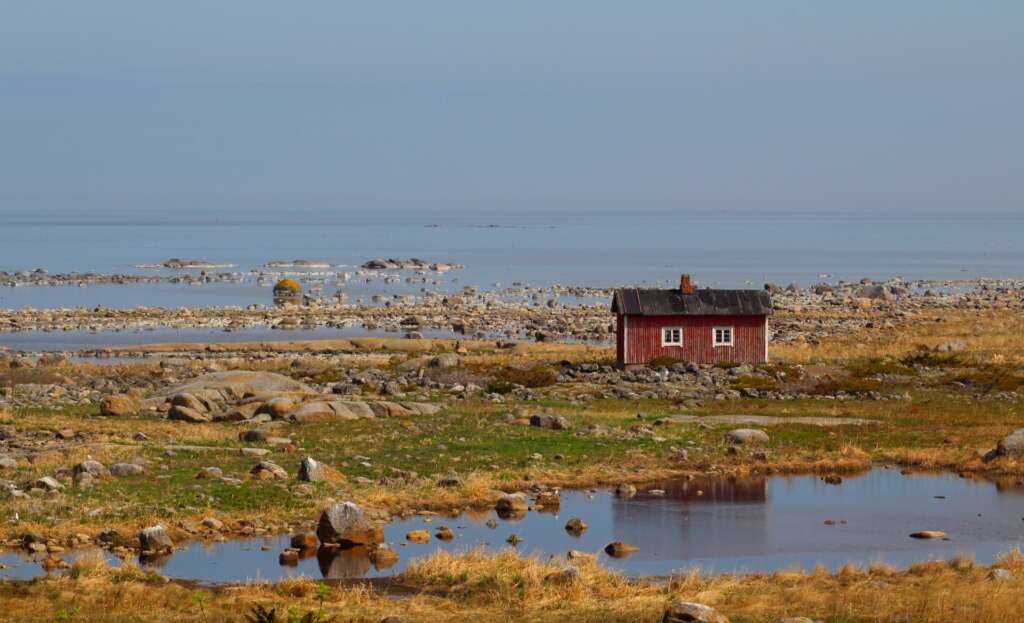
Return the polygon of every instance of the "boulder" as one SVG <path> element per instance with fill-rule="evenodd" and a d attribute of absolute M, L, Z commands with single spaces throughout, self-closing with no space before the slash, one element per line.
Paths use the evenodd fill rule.
<path fill-rule="evenodd" d="M 45 476 L 38 479 L 32 484 L 36 487 L 48 491 L 56 491 L 64 488 L 62 484 L 54 478 L 50 476 Z"/>
<path fill-rule="evenodd" d="M 271 434 L 270 432 L 262 429 L 251 429 L 239 433 L 238 438 L 241 441 L 247 443 L 266 443 Z"/>
<path fill-rule="evenodd" d="M 302 460 L 297 477 L 298 480 L 308 482 L 318 482 L 322 481 L 335 482 L 341 482 L 345 480 L 345 476 L 333 467 L 307 456 Z"/>
<path fill-rule="evenodd" d="M 173 549 L 174 544 L 163 525 L 157 525 L 145 528 L 139 532 L 139 542 L 140 548 L 144 551 L 161 552 Z"/>
<path fill-rule="evenodd" d="M 290 541 L 291 547 L 297 550 L 314 550 L 318 547 L 319 541 L 315 534 L 309 533 L 301 533 L 293 535 Z"/>
<path fill-rule="evenodd" d="M 539 414 L 537 415 L 532 415 L 529 420 L 531 426 L 554 430 L 568 430 L 570 425 L 567 419 L 561 416 L 557 416 L 545 414 Z"/>
<path fill-rule="evenodd" d="M 294 410 L 296 406 L 293 400 L 287 397 L 276 397 L 266 402 L 257 410 L 257 414 L 264 413 L 268 414 L 274 419 L 279 419 L 283 418 Z"/>
<path fill-rule="evenodd" d="M 523 493 L 512 493 L 503 495 L 495 504 L 495 509 L 500 516 L 505 517 L 509 516 L 522 515 L 528 512 L 529 506 L 528 498 Z"/>
<path fill-rule="evenodd" d="M 429 543 L 431 538 L 430 532 L 427 530 L 415 530 L 407 533 L 405 539 L 414 543 Z"/>
<path fill-rule="evenodd" d="M 666 610 L 662 619 L 662 623 L 729 623 L 729 619 L 715 610 L 714 608 L 698 603 L 678 601 L 669 606 Z"/>
<path fill-rule="evenodd" d="M 260 462 L 250 469 L 249 473 L 254 478 L 260 480 L 283 480 L 288 478 L 288 472 L 272 461 L 266 460 Z"/>
<path fill-rule="evenodd" d="M 455 368 L 461 365 L 461 360 L 459 356 L 453 353 L 445 353 L 432 358 L 429 362 L 429 367 L 439 369 L 446 369 Z"/>
<path fill-rule="evenodd" d="M 145 468 L 141 465 L 133 463 L 116 463 L 110 466 L 109 470 L 111 474 L 116 477 L 124 477 L 144 474 Z"/>
<path fill-rule="evenodd" d="M 344 547 L 349 547 L 361 545 L 373 545 L 383 542 L 384 538 L 383 528 L 377 525 L 369 518 L 361 507 L 349 501 L 334 504 L 324 511 L 320 517 L 317 529 L 317 536 L 323 544 L 335 544 Z"/>
<path fill-rule="evenodd" d="M 626 557 L 634 553 L 639 551 L 639 548 L 633 545 L 619 541 L 615 541 L 608 544 L 603 550 L 610 556 L 618 558 Z"/>
<path fill-rule="evenodd" d="M 181 392 L 172 396 L 170 401 L 172 406 L 177 406 L 186 407 L 200 413 L 205 413 L 209 410 L 205 403 L 191 393 Z"/>
<path fill-rule="evenodd" d="M 1005 438 L 998 442 L 996 449 L 997 456 L 1020 457 L 1024 456 L 1024 427 L 1016 430 Z"/>
<path fill-rule="evenodd" d="M 204 375 L 171 389 L 167 394 L 189 393 L 196 394 L 206 390 L 218 390 L 235 398 L 239 399 L 248 394 L 253 395 L 277 392 L 293 392 L 312 393 L 311 389 L 306 385 L 281 374 L 267 372 L 234 370 L 236 371 L 216 372 Z"/>
<path fill-rule="evenodd" d="M 326 401 L 314 401 L 302 404 L 289 414 L 289 419 L 299 423 L 306 423 L 325 422 L 342 419 L 356 419 L 355 415 L 347 418 L 339 416 L 330 403 Z"/>
<path fill-rule="evenodd" d="M 133 396 L 125 394 L 118 394 L 106 396 L 100 401 L 100 414 L 106 416 L 131 416 L 136 415 L 140 412 L 141 405 L 138 399 Z"/>
<path fill-rule="evenodd" d="M 725 437 L 727 442 L 738 445 L 749 445 L 764 444 L 769 442 L 769 437 L 767 433 L 758 429 L 735 429 L 728 432 Z"/>
<path fill-rule="evenodd" d="M 72 470 L 72 477 L 77 480 L 83 475 L 87 475 L 93 478 L 109 478 L 111 474 L 110 470 L 100 462 L 90 459 L 88 459 L 75 465 Z"/>
<path fill-rule="evenodd" d="M 178 421 L 182 421 L 192 423 L 203 423 L 210 422 L 211 418 L 205 414 L 184 406 L 174 405 L 168 413 L 168 419 Z"/>

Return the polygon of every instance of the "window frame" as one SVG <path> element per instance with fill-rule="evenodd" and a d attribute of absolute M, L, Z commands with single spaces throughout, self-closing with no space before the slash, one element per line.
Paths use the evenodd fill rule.
<path fill-rule="evenodd" d="M 683 347 L 684 334 L 682 326 L 666 326 L 661 328 L 661 346 L 666 347 L 670 346 L 679 347 Z M 666 333 L 670 331 L 678 331 L 679 335 L 679 342 L 672 342 L 666 341 Z"/>
<path fill-rule="evenodd" d="M 716 326 L 712 328 L 712 341 L 713 347 L 733 347 L 735 339 L 735 330 L 734 326 Z M 728 331 L 729 340 L 720 342 L 718 340 L 718 331 Z"/>

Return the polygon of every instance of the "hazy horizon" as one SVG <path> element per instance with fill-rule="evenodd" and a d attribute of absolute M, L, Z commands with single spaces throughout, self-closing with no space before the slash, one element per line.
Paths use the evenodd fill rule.
<path fill-rule="evenodd" d="M 294 209 L 313 215 L 539 212 L 578 215 L 590 210 L 822 212 L 884 215 L 1019 215 L 1023 197 L 1019 162 L 1024 104 L 1024 5 L 1009 2 L 973 3 L 915 0 L 902 3 L 686 3 L 659 1 L 633 6 L 604 2 L 486 4 L 469 2 L 360 4 L 312 2 L 293 7 L 262 0 L 156 5 L 100 0 L 82 4 L 8 3 L 0 29 L 0 210 L 9 215 L 61 211 L 127 210 L 171 215 L 191 211 L 254 213 Z"/>

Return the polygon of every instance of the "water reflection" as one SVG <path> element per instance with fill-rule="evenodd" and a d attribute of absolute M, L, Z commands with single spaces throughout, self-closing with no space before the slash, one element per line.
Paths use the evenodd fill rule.
<path fill-rule="evenodd" d="M 1024 542 L 1024 488 L 1019 479 L 986 480 L 947 474 L 902 474 L 897 470 L 878 469 L 862 475 L 845 477 L 840 485 L 828 485 L 815 476 L 780 476 L 734 479 L 705 477 L 655 483 L 642 487 L 633 498 L 619 498 L 608 492 L 562 491 L 558 500 L 546 499 L 547 511 L 513 515 L 504 520 L 491 510 L 442 519 L 416 516 L 389 524 L 384 531 L 390 549 L 307 549 L 294 556 L 280 556 L 292 545 L 289 536 L 187 545 L 169 557 L 142 560 L 143 564 L 170 577 L 216 582 L 281 579 L 300 575 L 333 579 L 387 576 L 404 570 L 411 561 L 442 551 L 457 553 L 481 547 L 491 552 L 506 549 L 510 535 L 523 539 L 515 549 L 525 555 L 562 557 L 570 549 L 595 553 L 605 565 L 632 575 L 661 575 L 698 567 L 711 571 L 768 571 L 781 568 L 825 566 L 834 569 L 847 562 L 866 564 L 879 560 L 902 568 L 919 561 L 968 553 L 984 564 Z M 0 577 L 31 577 L 42 574 L 39 564 L 16 552 L 0 554 L 0 564 L 14 567 L 0 572 Z M 603 549 L 614 540 L 640 547 L 629 558 L 610 558 Z M 910 532 L 939 529 L 950 536 L 950 541 L 923 541 L 909 538 Z M 573 534 L 564 527 L 575 516 L 589 525 L 584 533 Z M 405 541 L 406 533 L 426 529 L 431 537 L 427 543 Z M 449 542 L 436 537 L 444 523 L 455 533 Z M 64 556 L 72 561 L 77 552 Z"/>

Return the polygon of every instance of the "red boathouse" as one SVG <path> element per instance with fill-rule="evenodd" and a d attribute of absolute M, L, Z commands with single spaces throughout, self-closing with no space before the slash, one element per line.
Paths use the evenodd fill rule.
<path fill-rule="evenodd" d="M 646 365 L 655 357 L 671 357 L 683 361 L 702 364 L 727 363 L 767 363 L 768 320 L 772 307 L 770 295 L 762 290 L 693 289 L 689 274 L 683 274 L 678 290 L 623 288 L 614 292 L 611 310 L 617 317 L 617 366 L 622 367 L 634 365 Z"/>

